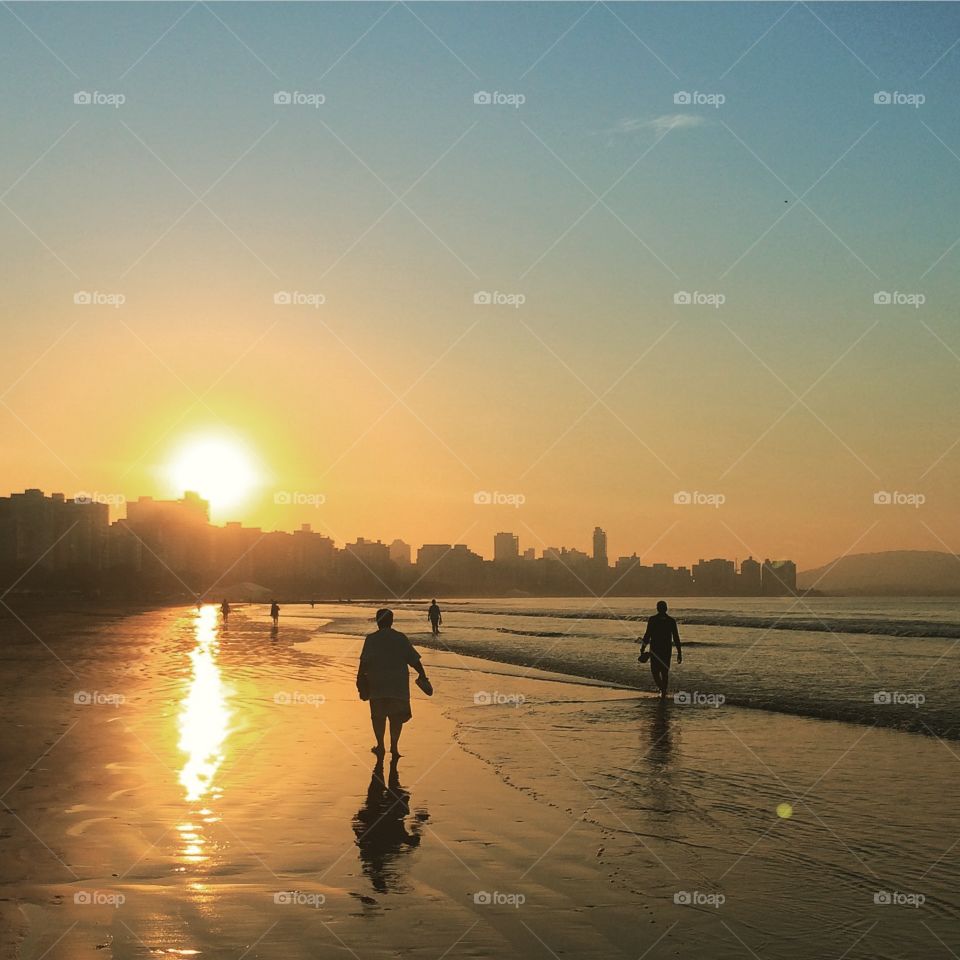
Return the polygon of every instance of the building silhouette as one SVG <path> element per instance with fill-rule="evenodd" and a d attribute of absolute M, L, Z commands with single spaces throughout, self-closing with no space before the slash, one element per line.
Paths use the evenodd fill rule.
<path fill-rule="evenodd" d="M 511 532 L 501 532 L 494 535 L 494 562 L 511 562 L 516 561 L 519 557 L 519 538 Z"/>
<path fill-rule="evenodd" d="M 31 489 L 0 498 L 0 571 L 5 589 L 19 591 L 76 590 L 93 595 L 104 593 L 148 601 L 176 598 L 215 600 L 233 588 L 235 596 L 258 596 L 266 590 L 279 598 L 328 599 L 340 597 L 445 596 L 782 596 L 796 592 L 796 566 L 791 560 L 745 560 L 739 566 L 724 558 L 700 559 L 691 569 L 659 563 L 644 565 L 636 554 L 608 562 L 606 533 L 598 527 L 593 530 L 591 553 L 567 547 L 546 547 L 539 558 L 531 546 L 520 555 L 518 537 L 509 531 L 495 534 L 493 560 L 487 560 L 464 544 L 422 544 L 411 563 L 412 548 L 400 539 L 389 544 L 360 537 L 340 547 L 305 523 L 297 531 L 267 531 L 232 521 L 220 526 L 209 523 L 209 504 L 193 491 L 174 501 L 142 497 L 126 504 L 126 517 L 110 522 L 108 505 L 95 496 L 70 498 Z"/>
<path fill-rule="evenodd" d="M 105 553 L 109 518 L 108 504 L 90 499 L 68 499 L 60 492 L 47 497 L 38 489 L 29 489 L 0 499 L 0 567 L 7 571 L 30 570 L 33 583 L 41 583 L 45 578 L 59 576 L 81 581 L 99 575 Z"/>
<path fill-rule="evenodd" d="M 697 592 L 706 595 L 733 595 L 736 591 L 736 571 L 734 561 L 719 558 L 708 560 L 700 559 L 697 564 L 693 565 L 691 572 Z"/>
<path fill-rule="evenodd" d="M 607 542 L 607 534 L 599 527 L 595 527 L 593 533 L 593 560 L 604 567 L 608 567 Z"/>
<path fill-rule="evenodd" d="M 738 577 L 738 589 L 736 593 L 747 596 L 753 596 L 760 595 L 762 579 L 761 575 L 762 565 L 751 557 L 749 557 L 741 562 Z"/>
<path fill-rule="evenodd" d="M 763 563 L 761 577 L 761 591 L 763 596 L 784 596 L 796 593 L 796 566 L 794 562 L 789 560 L 779 560 L 775 561 L 767 559 Z"/>
<path fill-rule="evenodd" d="M 412 554 L 410 545 L 400 539 L 396 539 L 389 545 L 389 556 L 392 562 L 401 566 L 408 566 L 411 564 Z"/>

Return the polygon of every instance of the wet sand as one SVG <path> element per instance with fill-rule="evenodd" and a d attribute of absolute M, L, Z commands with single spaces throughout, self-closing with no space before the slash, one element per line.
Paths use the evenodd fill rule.
<path fill-rule="evenodd" d="M 744 711 L 667 711 L 646 694 L 432 650 L 423 653 L 438 694 L 431 701 L 414 691 L 414 720 L 405 730 L 397 770 L 376 771 L 366 707 L 357 700 L 353 681 L 359 648 L 357 612 L 333 607 L 283 619 L 275 636 L 261 611 L 240 607 L 223 630 L 213 608 L 142 613 L 119 619 L 31 614 L 26 624 L 0 622 L 5 688 L 0 776 L 1 956 L 53 960 L 92 957 L 545 957 L 771 957 L 908 955 L 957 943 L 949 812 L 940 783 L 917 779 L 932 765 L 933 740 L 897 752 L 890 733 Z M 882 817 L 900 806 L 922 863 L 911 867 Z M 867 775 L 880 756 L 902 777 L 879 803 Z M 924 907 L 874 904 L 874 891 L 926 892 Z M 795 806 L 789 819 L 775 812 L 788 799 Z M 869 751 L 855 740 L 879 736 Z"/>

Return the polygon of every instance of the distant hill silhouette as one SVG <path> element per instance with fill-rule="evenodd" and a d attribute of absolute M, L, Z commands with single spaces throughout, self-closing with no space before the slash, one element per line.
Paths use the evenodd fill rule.
<path fill-rule="evenodd" d="M 814 587 L 819 592 L 833 594 L 919 596 L 936 595 L 960 595 L 960 559 L 946 552 L 903 550 L 849 555 L 819 568 L 798 573 L 798 588 L 803 589 Z"/>

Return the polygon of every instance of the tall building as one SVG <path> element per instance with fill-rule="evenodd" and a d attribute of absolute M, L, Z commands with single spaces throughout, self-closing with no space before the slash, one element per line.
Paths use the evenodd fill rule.
<path fill-rule="evenodd" d="M 756 596 L 761 594 L 761 564 L 751 556 L 741 562 L 738 577 L 738 593 L 749 596 Z"/>
<path fill-rule="evenodd" d="M 293 533 L 295 573 L 298 578 L 310 582 L 329 576 L 334 561 L 335 545 L 331 538 L 313 531 L 310 524 L 302 524 L 301 529 Z"/>
<path fill-rule="evenodd" d="M 389 555 L 391 560 L 399 566 L 409 566 L 411 563 L 411 546 L 400 539 L 396 539 L 389 545 Z"/>
<path fill-rule="evenodd" d="M 372 568 L 385 568 L 390 559 L 390 548 L 379 540 L 375 542 L 359 536 L 355 542 L 345 544 L 344 551 L 352 556 L 362 563 Z"/>
<path fill-rule="evenodd" d="M 255 581 L 256 569 L 255 561 L 257 548 L 263 536 L 261 529 L 244 527 L 240 522 L 227 522 L 223 527 L 215 529 L 213 539 L 213 570 L 216 586 L 220 587 L 231 584 Z"/>
<path fill-rule="evenodd" d="M 708 560 L 701 560 L 691 568 L 697 594 L 708 596 L 723 596 L 732 594 L 736 585 L 736 577 L 734 561 L 719 558 Z"/>
<path fill-rule="evenodd" d="M 180 500 L 155 500 L 151 497 L 141 497 L 127 504 L 127 531 L 139 540 L 143 548 L 141 552 L 142 570 L 165 577 L 189 571 L 195 573 L 208 570 L 212 559 L 212 529 L 209 523 L 209 503 L 194 492 L 187 491 Z"/>
<path fill-rule="evenodd" d="M 607 533 L 599 527 L 595 527 L 593 534 L 593 558 L 596 563 L 601 564 L 605 567 L 608 567 L 607 541 Z"/>
<path fill-rule="evenodd" d="M 794 562 L 789 560 L 773 561 L 765 558 L 761 575 L 761 587 L 763 596 L 782 596 L 791 594 L 796 592 L 796 566 Z"/>
<path fill-rule="evenodd" d="M 419 549 L 417 555 L 417 566 L 421 576 L 424 576 L 441 562 L 444 556 L 452 550 L 451 544 L 423 544 Z"/>
<path fill-rule="evenodd" d="M 0 499 L 0 565 L 16 570 L 36 568 L 37 572 L 56 573 L 72 570 L 98 571 L 102 565 L 109 526 L 109 506 L 105 503 L 81 499 L 66 499 L 62 493 L 55 493 L 47 498 L 40 489 L 30 489 Z"/>
<path fill-rule="evenodd" d="M 494 538 L 494 562 L 507 562 L 516 561 L 519 557 L 519 538 L 511 532 L 498 532 Z"/>

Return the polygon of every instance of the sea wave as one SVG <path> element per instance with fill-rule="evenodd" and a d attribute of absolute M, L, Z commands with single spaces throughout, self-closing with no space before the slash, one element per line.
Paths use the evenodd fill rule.
<path fill-rule="evenodd" d="M 678 624 L 775 630 L 861 634 L 896 637 L 928 637 L 944 639 L 960 639 L 960 623 L 928 620 L 869 617 L 852 617 L 804 615 L 785 615 L 777 616 L 730 613 L 719 611 L 700 611 L 677 615 Z M 576 611 L 551 609 L 547 608 L 515 610 L 472 608 L 469 612 L 481 615 L 531 617 L 571 620 L 589 620 L 633 623 L 646 621 L 648 615 L 622 615 L 600 610 Z M 530 631 L 527 636 L 552 636 L 557 634 Z M 523 631 L 498 628 L 503 632 L 526 633 Z"/>
<path fill-rule="evenodd" d="M 954 704 L 935 705 L 929 702 L 922 711 L 909 704 L 898 705 L 873 700 L 866 691 L 841 699 L 824 692 L 785 686 L 773 690 L 752 685 L 748 688 L 728 680 L 718 683 L 702 676 L 673 683 L 677 693 L 694 689 L 699 694 L 715 693 L 714 687 L 721 687 L 725 706 L 764 710 L 820 720 L 828 720 L 879 727 L 960 741 L 960 716 Z M 427 635 L 416 638 L 418 645 L 463 653 L 506 664 L 610 683 L 623 688 L 648 691 L 650 687 L 645 668 L 639 671 L 634 657 L 614 662 L 599 658 L 587 662 L 572 659 L 562 650 L 537 651 L 505 646 L 476 637 L 469 639 L 447 635 L 442 643 Z"/>

